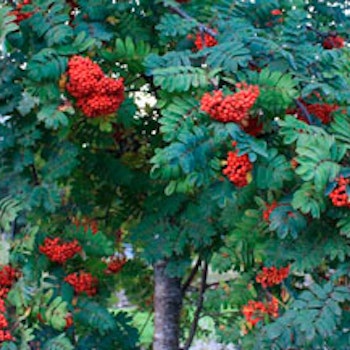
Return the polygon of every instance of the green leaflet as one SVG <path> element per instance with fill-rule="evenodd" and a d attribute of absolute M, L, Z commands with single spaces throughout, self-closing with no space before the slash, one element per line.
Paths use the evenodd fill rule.
<path fill-rule="evenodd" d="M 108 333 L 115 331 L 117 326 L 113 316 L 109 313 L 107 309 L 95 302 L 86 300 L 79 301 L 79 310 L 76 314 L 75 317 L 77 321 L 86 326 L 89 326 L 100 334 L 105 335 Z"/>
<path fill-rule="evenodd" d="M 305 217 L 295 210 L 288 204 L 283 203 L 273 210 L 270 216 L 270 223 L 269 227 L 271 231 L 276 231 L 279 238 L 283 239 L 290 235 L 294 239 L 306 228 L 307 224 Z"/>
<path fill-rule="evenodd" d="M 251 58 L 250 52 L 243 43 L 233 41 L 229 41 L 211 48 L 206 49 L 201 51 L 197 54 L 198 57 L 202 57 L 208 55 L 207 60 L 207 64 L 213 69 L 221 69 L 227 72 L 237 72 L 239 67 L 246 67 L 248 63 Z"/>
<path fill-rule="evenodd" d="M 44 350 L 74 350 L 74 347 L 68 338 L 64 335 L 66 334 L 62 334 L 49 340 L 44 344 L 43 349 Z"/>
<path fill-rule="evenodd" d="M 4 41 L 6 36 L 12 32 L 16 31 L 18 27 L 13 21 L 16 17 L 12 15 L 9 15 L 9 13 L 12 9 L 9 7 L 2 5 L 1 4 L 0 11 L 0 31 L 1 35 L 0 36 L 0 44 Z"/>
<path fill-rule="evenodd" d="M 28 64 L 28 77 L 32 80 L 36 82 L 51 80 L 58 81 L 59 77 L 65 72 L 68 60 L 64 57 L 59 55 L 57 51 L 51 48 L 44 48 L 32 57 Z"/>
<path fill-rule="evenodd" d="M 11 228 L 12 222 L 16 219 L 22 208 L 21 202 L 13 198 L 9 197 L 5 197 L 0 199 L 0 228 L 4 230 L 5 232 L 9 232 Z"/>
<path fill-rule="evenodd" d="M 169 92 L 177 92 L 187 91 L 193 87 L 197 88 L 199 87 L 203 88 L 209 85 L 209 79 L 213 77 L 216 72 L 212 73 L 207 73 L 204 69 L 195 67 L 171 67 L 167 68 L 158 68 L 153 70 L 154 81 L 155 85 L 159 86 L 163 89 Z"/>
<path fill-rule="evenodd" d="M 337 326 L 340 322 L 342 314 L 340 303 L 350 299 L 350 295 L 346 287 L 334 286 L 330 281 L 326 284 L 320 285 L 313 283 L 309 286 L 309 290 L 304 291 L 290 306 L 283 316 L 279 318 L 273 323 L 264 328 L 262 335 L 267 336 L 270 341 L 279 346 L 283 344 L 288 347 L 309 345 L 318 346 L 322 345 L 324 340 L 333 336 Z M 291 333 L 286 331 L 286 329 L 293 329 L 295 336 L 290 338 Z"/>
<path fill-rule="evenodd" d="M 255 179 L 257 187 L 261 189 L 281 189 L 286 181 L 290 181 L 293 177 L 293 173 L 290 164 L 284 155 L 278 154 L 277 149 L 270 149 L 268 152 L 268 157 L 264 158 L 262 157 L 260 162 L 257 163 L 254 167 Z"/>
<path fill-rule="evenodd" d="M 74 144 L 67 142 L 63 142 L 58 145 L 52 147 L 50 157 L 45 164 L 41 171 L 44 177 L 50 181 L 54 181 L 60 179 L 60 178 L 69 176 L 74 169 L 78 164 L 78 150 Z"/>
<path fill-rule="evenodd" d="M 155 27 L 160 33 L 161 37 L 165 37 L 163 40 L 169 37 L 184 36 L 191 32 L 191 30 L 197 27 L 197 23 L 194 21 L 188 21 L 182 18 L 176 14 L 164 14 L 161 18 L 159 24 Z"/>
<path fill-rule="evenodd" d="M 350 147 L 349 142 L 350 144 L 350 119 L 348 115 L 346 114 L 341 113 L 336 115 L 331 125 L 332 131 L 334 134 L 335 138 L 344 144 L 347 149 Z"/>
<path fill-rule="evenodd" d="M 162 134 L 164 141 L 169 142 L 173 141 L 177 139 L 179 134 L 185 132 L 192 130 L 195 126 L 196 122 L 196 119 L 200 118 L 197 112 L 198 108 L 198 102 L 195 98 L 191 97 L 175 97 L 172 101 L 167 107 L 162 109 L 162 117 L 159 121 L 161 125 L 160 130 Z"/>
<path fill-rule="evenodd" d="M 47 1 L 46 4 L 41 4 L 47 11 L 36 12 L 30 17 L 28 21 L 36 34 L 37 34 L 39 38 L 43 38 L 46 42 L 48 46 L 64 45 L 71 41 L 73 37 L 73 28 L 66 25 L 66 22 L 69 21 L 69 16 L 65 11 L 65 7 L 63 3 L 58 2 L 54 3 L 51 1 Z M 50 9 L 48 12 L 48 8 Z"/>
<path fill-rule="evenodd" d="M 324 197 L 324 193 L 316 191 L 315 187 L 313 184 L 305 182 L 301 187 L 301 188 L 294 192 L 292 203 L 293 208 L 298 209 L 304 214 L 311 214 L 315 218 L 320 218 L 322 212 L 325 210 L 326 206 Z"/>
<path fill-rule="evenodd" d="M 287 73 L 275 71 L 265 68 L 260 73 L 256 72 L 250 72 L 246 78 L 243 74 L 239 74 L 240 81 L 246 81 L 250 83 L 258 85 L 260 89 L 260 95 L 256 104 L 257 108 L 261 107 L 265 112 L 269 112 L 273 115 L 284 114 L 286 109 L 293 103 L 293 99 L 298 98 L 298 93 L 297 89 L 298 81 L 294 79 L 292 75 Z"/>

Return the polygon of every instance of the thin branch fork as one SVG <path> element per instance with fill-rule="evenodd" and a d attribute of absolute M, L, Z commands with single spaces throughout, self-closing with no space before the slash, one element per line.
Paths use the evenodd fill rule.
<path fill-rule="evenodd" d="M 177 7 L 170 5 L 168 5 L 168 8 L 173 12 L 177 14 L 181 17 L 191 22 L 195 22 L 197 25 L 200 31 L 208 34 L 213 37 L 217 37 L 218 34 L 212 29 L 200 22 L 199 22 L 194 18 L 188 14 L 188 13 L 181 9 Z"/>
<path fill-rule="evenodd" d="M 308 121 L 308 122 L 311 126 L 313 124 L 311 115 L 310 114 L 307 110 L 307 109 L 304 104 L 297 99 L 294 99 L 294 101 L 301 111 L 305 117 Z"/>
<path fill-rule="evenodd" d="M 202 262 L 201 258 L 199 257 L 196 263 L 192 269 L 188 277 L 184 282 L 181 289 L 183 295 L 184 295 L 190 286 L 193 280 L 197 273 Z"/>
<path fill-rule="evenodd" d="M 208 271 L 208 264 L 205 260 L 202 272 L 200 289 L 197 303 L 197 307 L 195 311 L 194 318 L 193 322 L 192 323 L 189 336 L 187 340 L 183 349 L 184 350 L 189 350 L 190 347 L 194 339 L 198 326 L 198 324 L 203 307 L 204 299 L 204 295 L 206 290 Z"/>

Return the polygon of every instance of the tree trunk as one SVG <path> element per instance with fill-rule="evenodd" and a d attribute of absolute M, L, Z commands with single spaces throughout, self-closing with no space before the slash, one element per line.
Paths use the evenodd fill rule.
<path fill-rule="evenodd" d="M 154 265 L 155 283 L 154 308 L 155 316 L 155 326 L 153 350 L 179 350 L 179 331 L 180 315 L 182 304 L 181 281 L 179 278 L 170 278 L 165 272 L 167 263 L 164 261 L 159 261 Z"/>

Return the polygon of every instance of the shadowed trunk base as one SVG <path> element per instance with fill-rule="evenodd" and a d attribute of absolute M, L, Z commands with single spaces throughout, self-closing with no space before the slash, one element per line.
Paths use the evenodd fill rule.
<path fill-rule="evenodd" d="M 155 330 L 154 335 L 153 350 L 179 350 L 179 326 L 182 303 L 181 280 L 178 278 L 171 278 L 165 273 L 166 265 L 166 261 L 160 261 L 154 265 L 155 289 L 154 301 L 155 321 Z"/>

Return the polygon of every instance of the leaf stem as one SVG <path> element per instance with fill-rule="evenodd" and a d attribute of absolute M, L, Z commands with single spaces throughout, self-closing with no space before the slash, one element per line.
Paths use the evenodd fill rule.
<path fill-rule="evenodd" d="M 177 14 L 181 17 L 187 20 L 187 21 L 194 22 L 196 23 L 200 31 L 200 32 L 204 32 L 208 34 L 213 37 L 217 37 L 218 34 L 212 29 L 200 22 L 199 22 L 194 18 L 188 14 L 188 13 L 181 9 L 177 7 L 170 5 L 168 5 L 168 8 L 173 12 Z"/>

